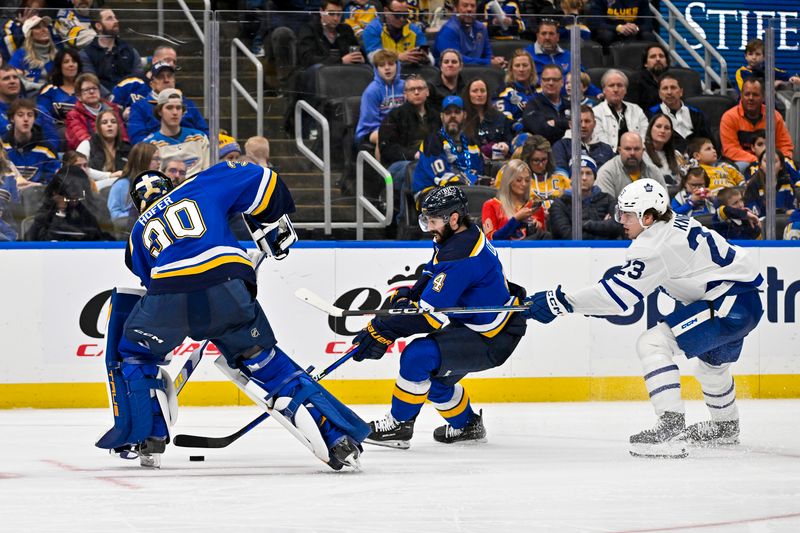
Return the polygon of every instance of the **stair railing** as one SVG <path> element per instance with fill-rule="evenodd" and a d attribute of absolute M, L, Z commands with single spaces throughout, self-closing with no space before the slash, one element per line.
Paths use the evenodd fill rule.
<path fill-rule="evenodd" d="M 234 38 L 231 43 L 231 134 L 236 140 L 238 137 L 238 96 L 242 96 L 249 105 L 256 111 L 257 117 L 257 136 L 263 136 L 264 91 L 263 86 L 263 65 L 258 59 L 244 44 L 240 39 Z M 238 80 L 237 49 L 242 52 L 245 56 L 256 68 L 256 93 L 254 98 L 250 94 Z"/>

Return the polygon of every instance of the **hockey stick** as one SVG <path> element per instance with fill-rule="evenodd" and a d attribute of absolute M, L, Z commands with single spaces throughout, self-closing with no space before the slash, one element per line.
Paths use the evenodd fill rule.
<path fill-rule="evenodd" d="M 264 412 L 237 431 L 231 435 L 220 437 L 208 437 L 183 434 L 174 436 L 173 445 L 181 447 L 208 448 L 223 448 L 228 446 L 250 431 L 271 416 L 269 412 Z M 319 381 L 352 357 L 356 351 L 357 345 L 352 347 L 341 357 L 329 366 L 313 377 L 314 381 Z M 309 373 L 313 370 L 313 366 L 306 369 Z"/>
<path fill-rule="evenodd" d="M 178 374 L 173 381 L 175 389 L 176 395 L 180 394 L 180 393 L 197 367 L 199 363 L 204 351 L 210 342 L 206 340 L 202 343 L 200 347 L 192 352 Z"/>
<path fill-rule="evenodd" d="M 295 292 L 295 296 L 312 306 L 336 318 L 342 317 L 365 316 L 370 315 L 381 316 L 398 315 L 415 316 L 434 313 L 447 314 L 490 313 L 527 311 L 530 307 L 526 305 L 504 306 L 447 307 L 439 308 L 425 308 L 417 307 L 393 309 L 361 310 L 347 310 L 330 304 L 308 289 L 300 288 Z"/>

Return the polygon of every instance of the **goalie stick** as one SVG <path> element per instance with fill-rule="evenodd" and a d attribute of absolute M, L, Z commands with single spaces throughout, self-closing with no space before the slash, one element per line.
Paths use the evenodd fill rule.
<path fill-rule="evenodd" d="M 305 288 L 300 288 L 295 292 L 295 296 L 312 306 L 335 318 L 373 315 L 377 316 L 420 315 L 434 313 L 449 314 L 516 312 L 526 311 L 530 308 L 526 305 L 502 306 L 449 307 L 437 308 L 426 308 L 414 307 L 410 308 L 366 310 L 349 310 L 337 307 L 323 300 L 320 296 Z"/>
<path fill-rule="evenodd" d="M 223 448 L 228 446 L 270 417 L 270 413 L 264 412 L 237 431 L 227 436 L 219 437 L 209 437 L 184 434 L 176 435 L 173 440 L 174 445 L 180 447 L 209 448 Z M 315 381 L 319 381 L 352 357 L 356 351 L 357 345 L 352 347 L 341 357 L 336 361 L 316 375 L 312 376 Z M 305 371 L 309 373 L 315 369 L 311 366 Z"/>

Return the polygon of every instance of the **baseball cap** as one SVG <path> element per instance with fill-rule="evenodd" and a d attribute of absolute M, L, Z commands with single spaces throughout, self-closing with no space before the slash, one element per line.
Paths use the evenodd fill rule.
<path fill-rule="evenodd" d="M 167 104 L 170 99 L 177 98 L 182 102 L 182 93 L 177 89 L 172 88 L 168 88 L 159 92 L 157 99 L 157 105 L 163 105 Z"/>
<path fill-rule="evenodd" d="M 25 20 L 22 26 L 23 35 L 27 37 L 30 31 L 41 23 L 44 22 L 49 27 L 52 23 L 52 19 L 48 16 L 41 17 L 37 15 L 35 15 Z"/>
<path fill-rule="evenodd" d="M 442 111 L 446 110 L 449 106 L 455 106 L 462 110 L 464 109 L 464 104 L 462 98 L 455 95 L 451 95 L 444 98 L 442 105 Z"/>
<path fill-rule="evenodd" d="M 161 61 L 156 63 L 152 65 L 151 69 L 151 73 L 153 77 L 158 76 L 162 71 L 168 70 L 174 73 L 176 70 L 174 66 L 169 63 Z"/>

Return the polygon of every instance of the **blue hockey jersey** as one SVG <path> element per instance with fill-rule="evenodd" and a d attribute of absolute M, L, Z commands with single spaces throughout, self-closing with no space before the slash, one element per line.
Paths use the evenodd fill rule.
<path fill-rule="evenodd" d="M 270 222 L 296 210 L 291 195 L 276 173 L 257 165 L 239 162 L 222 162 L 185 181 L 153 205 L 139 217 L 132 230 L 126 253 L 126 265 L 138 277 L 151 294 L 189 292 L 209 287 L 230 279 L 241 279 L 255 285 L 255 273 L 248 255 L 238 242 L 229 227 L 227 218 L 238 213 L 247 213 Z"/>
<path fill-rule="evenodd" d="M 123 108 L 127 108 L 132 106 L 135 102 L 149 98 L 152 91 L 147 81 L 137 77 L 128 77 L 116 84 L 108 100 Z"/>
<path fill-rule="evenodd" d="M 36 100 L 37 106 L 41 113 L 50 117 L 53 123 L 60 124 L 64 124 L 66 119 L 66 115 L 74 108 L 77 102 L 77 98 L 75 94 L 69 94 L 60 87 L 50 84 L 46 84 L 41 90 Z"/>

